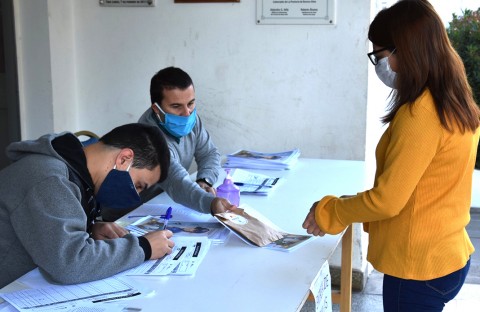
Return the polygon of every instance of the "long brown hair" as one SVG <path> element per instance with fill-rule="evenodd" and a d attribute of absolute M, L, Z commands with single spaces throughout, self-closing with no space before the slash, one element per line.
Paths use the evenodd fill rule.
<path fill-rule="evenodd" d="M 431 92 L 440 121 L 443 127 L 451 132 L 455 123 L 463 134 L 467 130 L 474 131 L 480 124 L 480 110 L 474 101 L 471 88 L 468 83 L 463 63 L 459 56 L 451 45 L 444 26 L 440 18 L 430 3 L 425 0 L 401 0 L 392 6 L 379 12 L 371 24 L 369 29 L 368 38 L 373 44 L 384 47 L 396 47 L 395 53 L 398 67 L 395 84 L 396 88 L 393 92 L 388 112 L 381 120 L 385 123 L 391 122 L 399 108 L 405 104 L 411 105 L 427 88 Z"/>

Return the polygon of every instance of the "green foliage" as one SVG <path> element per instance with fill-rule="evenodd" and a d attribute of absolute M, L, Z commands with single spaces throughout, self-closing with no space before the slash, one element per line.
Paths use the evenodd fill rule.
<path fill-rule="evenodd" d="M 465 9 L 462 16 L 453 15 L 453 20 L 449 23 L 449 27 L 447 29 L 447 33 L 453 46 L 464 62 L 466 72 L 468 80 L 473 92 L 477 105 L 480 105 L 480 7 L 475 11 Z M 480 144 L 477 149 L 477 155 L 475 167 L 476 169 L 480 169 Z"/>
<path fill-rule="evenodd" d="M 478 105 L 480 102 L 480 8 L 475 11 L 467 9 L 463 10 L 463 16 L 458 16 L 453 13 L 453 20 L 449 23 L 449 27 L 447 29 L 447 33 L 453 46 L 462 59 L 464 63 L 469 83 L 472 88 L 475 99 Z"/>

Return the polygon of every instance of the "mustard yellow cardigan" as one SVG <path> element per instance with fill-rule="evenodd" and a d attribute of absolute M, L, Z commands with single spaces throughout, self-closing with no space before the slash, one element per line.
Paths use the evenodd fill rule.
<path fill-rule="evenodd" d="M 369 234 L 369 243 L 367 260 L 380 272 L 404 279 L 427 280 L 444 276 L 464 267 L 474 250 L 465 228 L 470 220 L 470 209 L 472 185 L 472 176 L 480 131 L 460 133 L 457 129 L 453 133 L 444 129 L 441 125 L 430 93 L 427 89 L 415 102 L 412 107 L 404 104 L 398 111 L 378 143 L 376 151 L 376 174 L 373 188 L 349 198 L 338 198 L 334 196 L 325 196 L 316 207 L 315 214 L 316 222 L 324 232 L 332 234 L 339 233 L 354 222 L 363 222 L 366 230 Z"/>

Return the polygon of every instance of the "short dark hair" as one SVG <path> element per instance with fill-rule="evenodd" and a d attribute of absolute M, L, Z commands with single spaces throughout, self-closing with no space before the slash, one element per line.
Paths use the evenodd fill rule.
<path fill-rule="evenodd" d="M 159 71 L 151 78 L 150 91 L 151 103 L 158 103 L 160 106 L 163 99 L 163 90 L 167 89 L 168 90 L 177 88 L 183 90 L 191 86 L 193 86 L 193 82 L 190 76 L 186 72 L 179 68 L 173 67 L 168 67 Z"/>
<path fill-rule="evenodd" d="M 159 165 L 161 170 L 160 183 L 166 179 L 170 163 L 170 152 L 166 140 L 158 127 L 137 123 L 130 123 L 115 128 L 100 138 L 99 141 L 108 146 L 114 147 L 119 149 L 128 148 L 132 149 L 134 153 L 134 157 L 132 167 L 141 169 L 145 168 L 151 170 Z"/>

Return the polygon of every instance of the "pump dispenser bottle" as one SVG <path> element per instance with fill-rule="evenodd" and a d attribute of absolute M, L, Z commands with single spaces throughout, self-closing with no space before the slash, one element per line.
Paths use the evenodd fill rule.
<path fill-rule="evenodd" d="M 219 185 L 216 190 L 217 192 L 217 196 L 220 197 L 227 199 L 230 203 L 237 206 L 238 207 L 240 200 L 240 190 L 238 186 L 234 184 L 234 182 L 230 174 L 230 169 L 225 169 L 226 173 L 226 176 L 223 182 L 223 184 Z"/>

